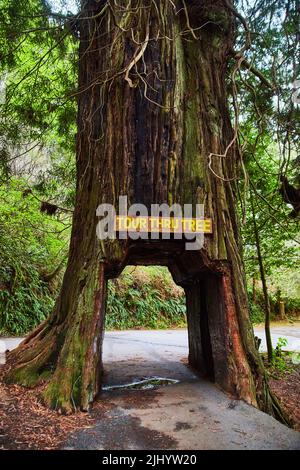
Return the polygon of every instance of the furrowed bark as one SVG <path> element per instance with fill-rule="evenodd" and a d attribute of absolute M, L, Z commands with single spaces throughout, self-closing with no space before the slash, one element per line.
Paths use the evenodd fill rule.
<path fill-rule="evenodd" d="M 68 264 L 60 296 L 50 319 L 9 356 L 13 366 L 8 379 L 27 385 L 33 385 L 47 377 L 48 384 L 44 397 L 51 406 L 69 410 L 77 406 L 86 409 L 99 389 L 101 381 L 101 347 L 104 324 L 106 279 L 119 274 L 126 264 L 164 264 L 168 266 L 176 282 L 184 287 L 187 299 L 190 362 L 197 370 L 234 396 L 273 414 L 279 413 L 277 405 L 269 391 L 262 362 L 255 347 L 252 327 L 250 322 L 235 207 L 235 194 L 232 179 L 237 178 L 239 156 L 228 109 L 226 77 L 235 34 L 232 10 L 221 0 L 202 2 L 118 0 L 119 8 L 105 2 L 85 1 L 80 24 L 80 42 L 77 154 L 77 194 Z M 96 207 L 103 202 L 117 206 L 119 195 L 128 195 L 129 204 L 140 202 L 149 208 L 152 203 L 205 204 L 205 216 L 212 219 L 213 234 L 206 237 L 203 249 L 196 251 L 185 251 L 184 243 L 171 240 L 146 241 L 118 240 L 97 241 L 96 236 Z M 232 143 L 225 157 L 225 149 Z"/>

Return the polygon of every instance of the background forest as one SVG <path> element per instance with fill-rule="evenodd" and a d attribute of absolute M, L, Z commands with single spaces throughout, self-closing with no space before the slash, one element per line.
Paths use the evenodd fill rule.
<path fill-rule="evenodd" d="M 0 0 L 0 334 L 24 335 L 47 317 L 52 308 L 59 289 L 67 258 L 75 191 L 75 154 L 78 33 L 76 21 L 79 6 L 77 1 L 15 0 Z M 232 52 L 231 79 L 228 83 L 229 100 L 241 150 L 239 173 L 233 178 L 236 190 L 252 321 L 256 323 L 264 321 L 265 316 L 283 318 L 282 301 L 285 307 L 285 317 L 291 320 L 300 315 L 300 274 L 299 225 L 300 151 L 299 146 L 300 108 L 299 101 L 300 58 L 299 29 L 300 1 L 296 0 L 267 1 L 261 0 L 239 1 L 235 4 L 239 16 L 236 50 Z M 185 302 L 183 291 L 175 286 L 166 268 L 138 268 L 128 267 L 119 279 L 110 282 L 107 316 L 107 328 L 161 328 L 185 325 Z"/>

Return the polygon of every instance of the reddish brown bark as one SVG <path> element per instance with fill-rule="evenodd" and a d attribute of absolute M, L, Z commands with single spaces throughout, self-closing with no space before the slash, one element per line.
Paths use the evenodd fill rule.
<path fill-rule="evenodd" d="M 270 396 L 262 364 L 254 344 L 253 333 L 249 318 L 235 207 L 234 184 L 239 158 L 235 141 L 225 153 L 233 135 L 228 107 L 226 78 L 234 39 L 234 16 L 228 2 L 217 0 L 199 3 L 146 0 L 118 1 L 119 7 L 102 1 L 85 0 L 80 25 L 80 55 L 77 154 L 77 192 L 69 259 L 61 293 L 52 316 L 43 327 L 11 354 L 10 360 L 16 364 L 8 379 L 29 385 L 44 379 L 46 370 L 49 382 L 45 397 L 49 404 L 68 410 L 78 405 L 85 409 L 99 389 L 101 369 L 101 348 L 104 320 L 106 278 L 118 275 L 126 264 L 164 264 L 168 266 L 176 282 L 185 288 L 187 298 L 190 362 L 195 368 L 235 396 L 270 412 L 274 412 L 274 402 Z M 128 240 L 99 242 L 96 238 L 96 208 L 102 202 L 117 204 L 119 195 L 127 195 L 130 203 L 179 203 L 204 204 L 206 216 L 213 220 L 213 235 L 206 237 L 203 249 L 196 252 L 186 251 L 183 243 L 170 241 L 134 242 Z"/>

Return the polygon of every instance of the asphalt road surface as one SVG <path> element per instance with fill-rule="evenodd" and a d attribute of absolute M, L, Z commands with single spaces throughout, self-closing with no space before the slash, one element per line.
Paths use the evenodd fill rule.
<path fill-rule="evenodd" d="M 185 330 L 161 330 L 159 331 L 135 331 L 109 332 L 105 334 L 103 358 L 105 372 L 103 384 L 106 389 L 98 398 L 104 406 L 103 416 L 93 427 L 74 433 L 62 447 L 66 449 L 102 449 L 106 450 L 159 449 L 300 449 L 300 433 L 287 428 L 274 419 L 241 401 L 233 400 L 210 383 L 196 377 L 186 364 L 188 351 L 187 342 L 187 334 Z M 114 389 L 115 386 L 124 385 L 154 377 L 177 380 L 178 383 L 146 390 L 121 388 Z M 276 326 L 272 329 L 273 335 L 286 336 L 294 349 L 300 349 L 300 324 L 297 325 Z M 5 339 L 5 349 L 14 347 L 20 342 L 16 339 Z M 259 336 L 263 336 L 263 330 L 259 328 L 254 331 Z"/>

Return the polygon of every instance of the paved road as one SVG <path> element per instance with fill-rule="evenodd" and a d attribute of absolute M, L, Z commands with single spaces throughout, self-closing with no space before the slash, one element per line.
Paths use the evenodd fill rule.
<path fill-rule="evenodd" d="M 124 337 L 128 340 L 143 342 L 160 345 L 164 344 L 181 347 L 187 347 L 187 333 L 185 329 L 180 330 L 138 330 L 110 332 L 106 332 L 106 349 L 108 354 L 113 354 L 113 342 L 116 337 L 122 342 Z M 278 339 L 283 337 L 288 340 L 287 346 L 283 348 L 289 351 L 300 351 L 300 320 L 291 324 L 278 322 L 272 324 L 271 329 L 274 346 L 276 346 Z M 22 340 L 22 338 L 0 338 L 0 354 L 3 353 L 7 349 L 14 349 Z M 263 325 L 259 325 L 254 328 L 255 335 L 262 338 L 261 351 L 265 351 L 266 347 L 264 329 Z M 112 339 L 112 345 L 107 344 Z"/>
<path fill-rule="evenodd" d="M 152 376 L 156 376 L 180 380 L 178 384 L 153 390 L 115 390 L 103 393 L 99 398 L 108 408 L 103 418 L 92 428 L 77 433 L 66 442 L 64 447 L 74 449 L 192 449 L 300 449 L 300 434 L 285 427 L 269 416 L 240 401 L 234 401 L 210 383 L 199 379 L 185 366 L 188 348 L 186 331 L 182 330 L 170 331 L 140 331 L 106 332 L 104 344 L 104 386 L 111 386 L 130 383 Z"/>
<path fill-rule="evenodd" d="M 62 447 L 69 449 L 193 449 L 300 449 L 300 434 L 285 427 L 269 416 L 240 401 L 234 401 L 210 383 L 196 377 L 185 365 L 188 351 L 186 331 L 182 330 L 138 331 L 110 332 L 105 333 L 103 358 L 105 371 L 104 378 L 104 387 L 126 384 L 154 376 L 179 380 L 177 384 L 150 390 L 135 390 L 121 389 L 104 391 L 99 398 L 103 407 L 104 415 L 94 427 L 77 432 Z M 287 336 L 295 341 L 294 346 L 300 347 L 300 323 L 298 327 L 288 326 L 276 326 L 276 335 Z M 11 348 L 17 345 L 19 340 L 9 338 L 4 346 Z M 256 335 L 263 335 L 263 330 L 257 328 Z"/>
<path fill-rule="evenodd" d="M 187 333 L 185 329 L 179 330 L 136 330 L 112 332 L 106 332 L 105 336 L 106 340 L 104 344 L 104 353 L 108 359 L 113 358 L 116 348 L 123 355 L 128 353 L 128 349 L 126 345 L 129 341 L 133 350 L 139 354 L 141 350 L 141 344 L 143 344 L 142 350 L 146 349 L 148 354 L 156 354 L 163 346 L 182 349 L 188 347 L 187 338 Z M 282 349 L 293 351 L 300 351 L 300 320 L 292 324 L 278 322 L 271 325 L 271 329 L 273 345 L 275 347 L 279 338 L 283 337 L 287 339 L 288 345 Z M 17 337 L 15 338 L 0 338 L 0 356 L 8 349 L 10 350 L 18 346 L 22 339 Z M 263 324 L 254 328 L 255 335 L 262 339 L 260 351 L 266 351 L 266 344 Z"/>
<path fill-rule="evenodd" d="M 64 444 L 63 449 L 116 450 L 145 450 L 166 449 L 189 450 L 231 450 L 300 449 L 300 434 L 280 424 L 276 420 L 241 401 L 233 401 L 210 383 L 204 381 L 191 379 L 175 385 L 163 387 L 157 390 L 138 391 L 121 390 L 103 393 L 101 399 L 101 405 L 107 408 L 105 414 L 93 427 L 74 433 Z"/>

